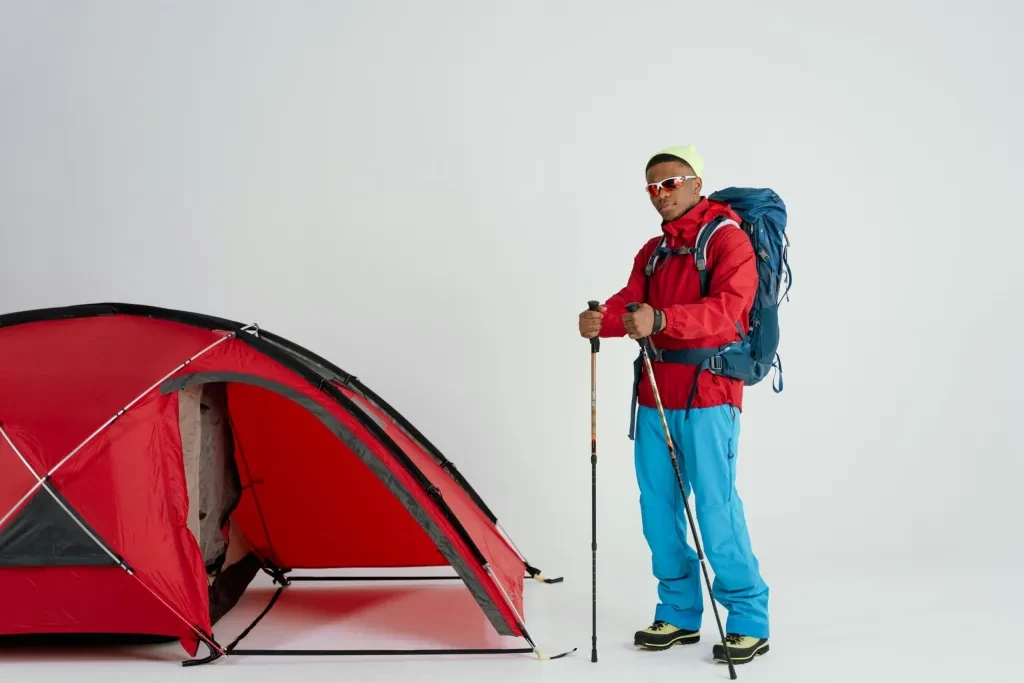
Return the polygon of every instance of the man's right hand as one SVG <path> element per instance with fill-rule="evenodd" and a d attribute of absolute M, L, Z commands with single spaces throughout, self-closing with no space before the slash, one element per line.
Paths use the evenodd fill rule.
<path fill-rule="evenodd" d="M 608 309 L 602 304 L 597 311 L 585 310 L 579 314 L 579 330 L 582 337 L 587 338 L 593 338 L 598 336 L 600 332 L 604 312 Z"/>

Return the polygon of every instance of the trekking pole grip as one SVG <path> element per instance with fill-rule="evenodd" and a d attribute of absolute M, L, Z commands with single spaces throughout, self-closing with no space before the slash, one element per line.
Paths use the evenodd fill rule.
<path fill-rule="evenodd" d="M 592 353 L 598 353 L 600 349 L 600 337 L 595 337 L 590 339 Z M 588 303 L 588 307 L 590 311 L 600 311 L 600 302 L 595 300 L 590 300 Z"/>
<path fill-rule="evenodd" d="M 630 303 L 626 306 L 626 310 L 631 313 L 636 312 L 640 307 L 639 303 L 634 302 Z M 642 348 L 645 346 L 645 342 L 644 338 L 639 338 L 635 340 Z"/>

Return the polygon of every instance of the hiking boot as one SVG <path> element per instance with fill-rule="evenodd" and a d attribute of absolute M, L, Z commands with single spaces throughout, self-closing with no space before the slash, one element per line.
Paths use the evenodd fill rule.
<path fill-rule="evenodd" d="M 734 664 L 740 664 L 749 662 L 757 656 L 763 655 L 769 651 L 768 638 L 758 638 L 732 633 L 728 633 L 726 638 L 729 654 Z M 713 656 L 716 662 L 727 663 L 726 653 L 721 641 L 713 646 Z"/>
<path fill-rule="evenodd" d="M 676 644 L 690 644 L 698 642 L 700 638 L 699 631 L 692 631 L 678 628 L 663 621 L 658 620 L 645 630 L 636 632 L 634 638 L 634 645 L 641 648 L 658 650 L 668 648 Z"/>

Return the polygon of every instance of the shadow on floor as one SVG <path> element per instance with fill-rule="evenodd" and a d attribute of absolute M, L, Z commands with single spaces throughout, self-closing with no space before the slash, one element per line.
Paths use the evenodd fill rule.
<path fill-rule="evenodd" d="M 525 641 L 498 635 L 464 584 L 457 581 L 390 585 L 351 583 L 325 584 L 294 583 L 285 588 L 272 608 L 238 645 L 239 649 L 429 649 L 525 647 Z M 100 635 L 96 636 L 0 638 L 0 659 L 7 661 L 159 661 L 178 662 L 190 658 L 176 640 L 130 636 Z M 214 638 L 225 647 L 247 628 L 269 602 L 277 588 L 256 580 L 242 597 L 238 604 L 214 626 Z M 208 654 L 205 644 L 200 646 L 197 658 Z M 293 660 L 293 657 L 272 657 L 276 660 Z M 268 662 L 268 656 L 254 659 Z"/>
<path fill-rule="evenodd" d="M 471 647 L 502 647 L 505 640 L 496 633 L 470 593 L 461 582 L 451 582 L 446 585 L 429 584 L 388 586 L 372 585 L 355 585 L 333 586 L 292 584 L 285 589 L 272 609 L 240 644 L 239 648 L 336 648 L 399 647 L 387 641 L 415 641 L 410 647 L 462 648 Z M 215 635 L 224 645 L 246 628 L 271 599 L 275 589 L 268 587 L 252 587 L 234 611 L 218 624 Z M 385 641 L 384 645 L 374 645 L 373 641 Z"/>

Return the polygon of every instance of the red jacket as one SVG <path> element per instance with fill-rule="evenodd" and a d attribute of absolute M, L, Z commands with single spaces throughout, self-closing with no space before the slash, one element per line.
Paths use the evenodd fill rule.
<path fill-rule="evenodd" d="M 659 259 L 658 268 L 651 278 L 646 303 L 664 312 L 667 324 L 664 330 L 652 336 L 651 340 L 658 349 L 717 347 L 738 339 L 736 323 L 748 332 L 748 317 L 758 286 L 756 258 L 748 237 L 737 227 L 726 225 L 718 230 L 708 245 L 707 268 L 709 276 L 708 297 L 701 297 L 699 276 L 692 255 L 673 255 Z M 644 303 L 645 271 L 649 259 L 662 237 L 658 236 L 648 241 L 635 256 L 632 271 L 625 287 L 607 301 L 600 337 L 621 337 L 627 334 L 622 319 L 630 302 Z M 740 224 L 740 219 L 727 205 L 703 199 L 679 219 L 663 224 L 667 248 L 694 247 L 699 228 L 723 214 Z M 685 409 L 693 384 L 696 367 L 675 363 L 653 363 L 663 407 L 667 410 Z M 743 381 L 721 377 L 706 371 L 701 373 L 692 408 L 711 407 L 726 404 L 742 409 Z M 650 407 L 656 406 L 645 370 L 639 387 L 638 404 Z"/>

